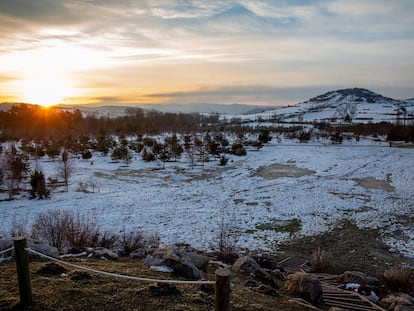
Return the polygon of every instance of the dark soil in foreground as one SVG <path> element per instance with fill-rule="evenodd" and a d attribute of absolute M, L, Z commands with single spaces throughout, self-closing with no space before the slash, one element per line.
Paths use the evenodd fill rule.
<path fill-rule="evenodd" d="M 162 286 L 155 284 L 141 284 L 135 281 L 116 279 L 75 270 L 71 268 L 63 268 L 49 262 L 31 262 L 30 266 L 33 292 L 34 306 L 32 310 L 192 310 L 214 310 L 214 293 L 212 287 L 202 287 L 195 285 Z M 280 246 L 277 256 L 280 260 L 289 257 L 309 260 L 312 254 L 318 247 L 330 253 L 333 266 L 331 273 L 339 273 L 345 270 L 358 270 L 378 277 L 385 270 L 404 262 L 413 265 L 414 261 L 402 257 L 398 254 L 391 253 L 382 241 L 377 231 L 361 229 L 349 222 L 344 222 L 334 230 L 319 235 L 297 239 Z M 289 301 L 292 297 L 282 288 L 275 290 L 251 286 L 251 280 L 245 275 L 232 273 L 232 282 L 234 286 L 232 291 L 231 302 L 234 311 L 249 310 L 269 310 L 292 311 L 310 309 Z M 142 265 L 141 261 L 134 261 L 127 258 L 122 258 L 116 261 L 106 261 L 90 259 L 72 260 L 76 264 L 104 271 L 142 277 L 165 279 L 169 278 L 178 279 L 175 276 L 150 270 Z M 15 267 L 14 263 L 2 263 L 0 267 L 0 310 L 20 310 L 18 305 L 19 297 Z M 214 268 L 210 267 L 205 279 L 214 280 Z"/>

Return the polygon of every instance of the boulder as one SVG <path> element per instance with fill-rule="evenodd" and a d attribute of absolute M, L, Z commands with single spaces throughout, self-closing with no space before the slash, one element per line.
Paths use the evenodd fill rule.
<path fill-rule="evenodd" d="M 189 256 L 196 267 L 204 272 L 207 272 L 207 270 L 209 262 L 209 258 L 206 256 L 202 255 L 192 252 L 187 252 L 188 256 Z"/>
<path fill-rule="evenodd" d="M 308 273 L 299 272 L 294 274 L 288 275 L 286 283 L 286 289 L 292 294 L 298 295 L 314 304 L 320 304 L 322 301 L 322 289 L 320 281 L 314 276 Z"/>
<path fill-rule="evenodd" d="M 115 252 L 111 250 L 101 247 L 97 247 L 92 250 L 92 253 L 93 257 L 97 258 L 101 258 L 110 260 L 114 260 L 118 259 L 118 254 Z"/>
<path fill-rule="evenodd" d="M 0 241 L 0 252 L 10 248 L 13 247 L 13 241 L 9 239 L 1 238 Z"/>
<path fill-rule="evenodd" d="M 41 253 L 50 257 L 59 258 L 59 253 L 58 249 L 54 247 L 49 245 L 47 242 L 34 240 L 32 239 L 27 239 L 27 246 L 35 251 Z M 13 239 L 0 239 L 0 251 L 5 250 L 9 248 L 14 246 L 14 242 Z M 39 255 L 29 252 L 29 258 L 32 260 L 48 260 L 43 257 Z M 14 248 L 11 252 L 11 256 L 13 256 L 14 258 L 15 253 Z"/>
<path fill-rule="evenodd" d="M 414 311 L 414 298 L 411 296 L 407 294 L 401 293 L 395 293 L 389 295 L 383 299 L 382 298 L 381 303 L 388 306 L 388 310 L 393 311 Z"/>
<path fill-rule="evenodd" d="M 277 287 L 276 279 L 269 273 L 258 264 L 252 257 L 248 256 L 241 257 L 233 264 L 232 269 L 233 271 L 237 272 L 241 271 L 250 275 L 261 282 L 265 284 L 269 285 L 273 287 Z"/>
<path fill-rule="evenodd" d="M 33 240 L 28 238 L 27 243 L 28 247 L 38 252 L 51 257 L 58 258 L 59 258 L 59 253 L 58 249 L 54 247 L 49 245 L 47 242 Z M 48 260 L 43 257 L 39 255 L 29 252 L 29 256 L 31 259 L 42 260 Z"/>
<path fill-rule="evenodd" d="M 147 267 L 156 266 L 166 266 L 172 268 L 175 274 L 188 278 L 196 280 L 204 278 L 204 273 L 196 266 L 191 257 L 188 253 L 181 249 L 177 246 L 170 246 L 165 248 L 161 248 L 155 251 L 150 255 L 147 256 L 144 263 Z"/>
<path fill-rule="evenodd" d="M 151 244 L 149 244 L 136 249 L 129 254 L 129 257 L 132 259 L 142 259 L 146 257 L 148 255 L 153 253 L 157 248 L 157 247 Z"/>

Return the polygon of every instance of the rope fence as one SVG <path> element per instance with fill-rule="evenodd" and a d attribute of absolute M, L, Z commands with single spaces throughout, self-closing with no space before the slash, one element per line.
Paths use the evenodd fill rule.
<path fill-rule="evenodd" d="M 176 284 L 199 285 L 213 285 L 216 283 L 213 281 L 192 281 L 170 280 L 166 280 L 146 278 L 137 277 L 119 274 L 107 272 L 102 271 L 90 268 L 84 267 L 60 260 L 55 258 L 36 251 L 30 248 L 26 248 L 25 250 L 32 253 L 44 258 L 73 268 L 82 270 L 102 275 L 112 277 L 130 280 L 138 281 L 142 283 L 154 283 L 173 284 L 178 285 Z"/>
<path fill-rule="evenodd" d="M 14 248 L 15 247 L 11 247 L 5 250 L 1 251 L 0 250 L 0 255 L 4 254 L 13 250 Z"/>
<path fill-rule="evenodd" d="M 171 284 L 178 285 L 215 285 L 215 311 L 230 311 L 230 295 L 231 291 L 230 286 L 230 271 L 227 269 L 217 269 L 215 272 L 215 281 L 192 281 L 172 280 L 145 278 L 107 272 L 81 266 L 58 259 L 32 249 L 27 246 L 27 242 L 25 238 L 16 238 L 14 241 L 14 247 L 1 251 L 0 255 L 15 249 L 16 265 L 20 297 L 20 303 L 24 308 L 29 308 L 33 305 L 31 283 L 29 269 L 29 253 L 31 253 L 48 260 L 53 261 L 66 266 L 85 271 L 110 277 L 136 281 L 143 283 Z"/>

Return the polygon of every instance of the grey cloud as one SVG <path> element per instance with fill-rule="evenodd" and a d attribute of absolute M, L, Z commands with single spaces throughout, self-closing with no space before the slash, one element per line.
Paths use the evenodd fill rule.
<path fill-rule="evenodd" d="M 283 87 L 259 86 L 248 86 L 226 87 L 207 89 L 201 89 L 192 91 L 184 92 L 156 93 L 147 96 L 156 100 L 163 100 L 168 99 L 169 102 L 182 103 L 206 102 L 217 103 L 224 103 L 228 104 L 232 103 L 267 104 L 279 105 L 284 104 L 293 104 L 302 101 L 333 89 L 342 88 L 339 86 L 322 86 L 288 87 Z"/>

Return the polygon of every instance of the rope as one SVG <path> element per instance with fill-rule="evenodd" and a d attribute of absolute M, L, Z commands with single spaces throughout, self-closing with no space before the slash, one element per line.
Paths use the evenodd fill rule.
<path fill-rule="evenodd" d="M 41 253 L 36 251 L 29 248 L 26 248 L 25 250 L 32 253 L 58 263 L 78 269 L 107 276 L 137 281 L 144 283 L 157 283 L 172 284 L 176 284 L 211 285 L 216 283 L 213 281 L 191 281 L 169 280 L 164 280 L 145 278 L 136 277 L 106 272 L 97 270 L 80 266 L 60 260 Z"/>
<path fill-rule="evenodd" d="M 1 255 L 10 251 L 14 249 L 14 247 L 11 247 L 5 250 L 1 251 L 0 250 L 0 255 Z"/>

